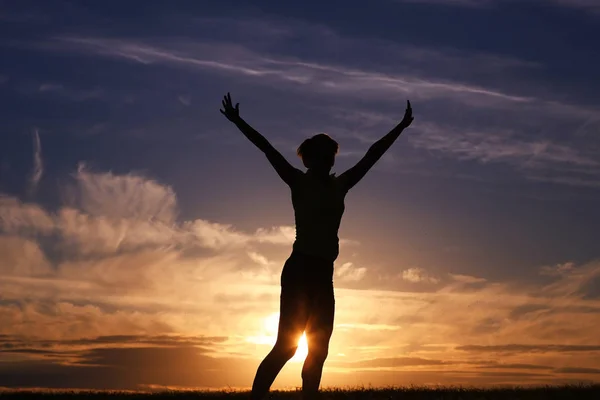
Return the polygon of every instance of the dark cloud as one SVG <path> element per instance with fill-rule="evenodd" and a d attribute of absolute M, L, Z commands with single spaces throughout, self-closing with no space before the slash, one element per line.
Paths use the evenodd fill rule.
<path fill-rule="evenodd" d="M 600 299 L 600 274 L 587 281 L 581 289 L 581 293 L 584 299 L 589 300 L 596 300 Z"/>
<path fill-rule="evenodd" d="M 552 383 L 551 379 L 555 379 L 552 375 L 548 374 L 535 373 L 511 371 L 480 371 L 458 370 L 434 370 L 420 371 L 408 370 L 404 371 L 384 370 L 377 371 L 371 370 L 357 370 L 353 372 L 353 379 L 357 382 L 362 382 L 376 386 L 380 385 L 385 386 L 392 382 L 397 385 L 404 385 L 415 384 L 430 385 L 432 381 L 442 385 L 453 385 L 476 386 L 481 387 L 502 384 L 509 384 L 516 381 L 530 383 L 538 382 Z M 347 374 L 344 383 L 343 376 L 339 377 L 341 385 L 347 385 Z"/>
<path fill-rule="evenodd" d="M 155 314 L 173 312 L 180 312 L 184 311 L 193 313 L 198 311 L 198 307 L 191 304 L 162 304 L 158 303 L 140 304 L 136 304 L 132 305 L 106 302 L 102 298 L 91 300 L 67 299 L 65 298 L 60 301 L 79 307 L 92 306 L 108 314 L 123 311 L 140 312 L 150 314 Z M 162 329 L 170 330 L 170 328 L 165 325 Z"/>
<path fill-rule="evenodd" d="M 600 345 L 560 345 L 556 344 L 538 345 L 510 344 L 504 345 L 470 345 L 458 346 L 454 349 L 462 351 L 479 352 L 512 352 L 521 353 L 534 352 L 538 353 L 555 352 L 581 352 L 600 351 Z"/>
<path fill-rule="evenodd" d="M 491 333 L 496 332 L 501 328 L 503 323 L 503 319 L 499 318 L 489 318 L 489 317 L 482 320 L 472 327 L 471 331 L 475 334 L 487 334 Z"/>
<path fill-rule="evenodd" d="M 225 341 L 227 337 L 190 337 L 178 335 L 115 335 L 69 340 L 46 340 L 26 337 L 2 335 L 0 346 L 0 354 L 17 354 L 30 357 L 28 360 L 0 364 L 0 386 L 13 387 L 81 388 L 112 389 L 134 389 L 143 384 L 154 384 L 196 386 L 212 386 L 215 381 L 217 385 L 240 384 L 252 370 L 251 362 L 241 359 L 226 359 L 214 358 L 207 355 L 214 346 Z M 247 366 L 239 373 L 234 366 L 239 364 Z"/>
<path fill-rule="evenodd" d="M 456 374 L 470 374 L 475 375 L 481 377 L 528 377 L 545 376 L 549 376 L 549 374 L 538 373 L 528 372 L 506 371 L 478 371 L 460 370 L 458 371 L 448 371 L 449 375 Z"/>
<path fill-rule="evenodd" d="M 547 305 L 530 304 L 526 304 L 517 307 L 512 310 L 509 315 L 509 318 L 514 319 L 518 319 L 530 313 L 538 311 L 550 309 Z"/>
<path fill-rule="evenodd" d="M 0 363 L 0 386 L 11 388 L 23 388 L 32 387 L 55 388 L 124 389 L 133 388 L 127 376 L 116 369 L 104 367 L 80 367 L 47 361 L 30 361 L 24 362 Z"/>
<path fill-rule="evenodd" d="M 465 292 L 474 292 L 479 291 L 483 289 L 488 286 L 488 282 L 480 281 L 482 282 L 466 282 L 461 285 L 461 289 Z"/>
<path fill-rule="evenodd" d="M 127 360 L 136 360 L 141 363 L 171 358 L 179 352 L 186 352 L 192 354 L 208 353 L 216 345 L 225 341 L 227 337 L 189 337 L 177 335 L 162 335 L 158 336 L 136 335 L 116 335 L 68 340 L 48 340 L 4 335 L 4 338 L 0 338 L 0 361 L 3 355 L 18 354 L 26 357 L 32 361 L 42 359 L 48 360 L 59 359 L 72 364 L 85 365 L 110 365 L 111 356 L 125 354 Z"/>
<path fill-rule="evenodd" d="M 18 348 L 9 348 L 11 347 L 4 349 L 0 349 L 0 353 L 9 353 L 22 354 L 45 355 L 61 355 L 64 353 L 57 351 L 48 350 L 40 349 Z"/>
<path fill-rule="evenodd" d="M 212 345 L 217 343 L 221 343 L 227 340 L 227 337 L 220 336 L 210 337 L 190 337 L 178 335 L 162 335 L 156 336 L 134 335 L 113 335 L 111 336 L 101 336 L 89 339 L 79 339 L 60 342 L 63 344 L 71 345 L 118 344 L 147 344 L 167 346 L 201 346 Z"/>
<path fill-rule="evenodd" d="M 44 360 L 36 360 L 6 363 L 0 363 L 0 386 L 9 387 L 29 387 L 103 389 L 136 389 L 143 385 L 153 384 L 171 386 L 206 387 L 249 386 L 254 370 L 257 366 L 255 361 L 241 358 L 218 358 L 207 356 L 204 349 L 188 346 L 174 347 L 114 348 L 97 348 L 79 352 L 76 361 L 67 363 Z"/>
<path fill-rule="evenodd" d="M 441 365 L 454 364 L 454 362 L 432 359 L 427 359 L 415 357 L 394 357 L 392 358 L 378 358 L 353 362 L 340 362 L 330 363 L 330 365 L 335 366 L 353 368 L 387 368 L 411 366 L 420 366 Z"/>
<path fill-rule="evenodd" d="M 487 365 L 481 365 L 477 368 L 494 369 L 520 369 L 543 370 L 548 370 L 552 369 L 552 367 L 540 365 L 530 364 L 518 364 L 520 363 L 513 364 L 509 364 L 491 363 Z"/>
<path fill-rule="evenodd" d="M 39 348 L 55 347 L 58 348 L 76 346 L 86 346 L 90 347 L 95 346 L 120 345 L 145 345 L 177 347 L 186 346 L 210 346 L 226 341 L 228 337 L 220 336 L 193 336 L 171 335 L 159 335 L 155 336 L 147 335 L 112 335 L 100 336 L 93 338 L 70 339 L 64 340 L 49 340 L 32 337 L 3 335 L 0 338 L 0 348 L 8 349 L 16 347 Z"/>
<path fill-rule="evenodd" d="M 555 372 L 563 373 L 584 374 L 600 374 L 600 369 L 594 368 L 572 367 L 563 367 L 565 368 L 561 368 L 555 369 Z"/>
<path fill-rule="evenodd" d="M 583 306 L 579 305 L 577 306 L 570 306 L 560 307 L 556 309 L 557 311 L 567 313 L 590 313 L 595 314 L 600 313 L 600 307 L 591 305 L 589 306 Z"/>
<path fill-rule="evenodd" d="M 84 351 L 80 354 L 81 360 L 76 364 L 81 365 L 108 366 L 130 368 L 151 368 L 155 366 L 159 368 L 176 368 L 180 360 L 185 360 L 188 364 L 193 361 L 199 360 L 201 354 L 206 353 L 207 349 L 199 348 L 191 346 L 182 346 L 178 347 L 132 347 L 96 348 Z"/>

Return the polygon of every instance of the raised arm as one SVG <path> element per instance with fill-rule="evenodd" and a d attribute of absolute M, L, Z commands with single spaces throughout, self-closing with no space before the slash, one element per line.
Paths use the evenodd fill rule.
<path fill-rule="evenodd" d="M 355 165 L 340 175 L 339 178 L 343 183 L 347 190 L 348 190 L 358 183 L 373 166 L 377 162 L 396 140 L 405 128 L 409 126 L 413 121 L 412 112 L 410 101 L 407 101 L 407 106 L 403 120 L 386 135 L 373 144 L 368 150 L 364 157 Z"/>
<path fill-rule="evenodd" d="M 236 125 L 241 132 L 257 147 L 264 153 L 269 161 L 283 181 L 290 185 L 293 183 L 297 176 L 302 175 L 301 171 L 295 168 L 271 145 L 269 141 L 239 116 L 239 102 L 233 107 L 229 92 L 224 98 L 222 102 L 223 108 L 219 111 Z"/>

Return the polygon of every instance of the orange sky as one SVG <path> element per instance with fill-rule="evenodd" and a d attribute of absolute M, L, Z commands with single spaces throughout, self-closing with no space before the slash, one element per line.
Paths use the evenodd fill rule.
<path fill-rule="evenodd" d="M 81 168 L 74 176 L 71 203 L 53 211 L 6 196 L 0 198 L 0 224 L 5 234 L 0 237 L 0 334 L 0 383 L 18 382 L 27 385 L 136 388 L 152 385 L 199 387 L 249 387 L 257 365 L 275 340 L 280 268 L 289 251 L 293 237 L 292 227 L 262 227 L 250 232 L 200 219 L 178 223 L 176 193 L 165 184 L 133 174 L 93 173 Z M 376 265 L 354 264 L 353 256 L 362 251 L 360 237 L 342 238 L 342 255 L 336 265 L 336 324 L 322 385 L 459 384 L 532 384 L 594 379 L 600 370 L 596 327 L 600 325 L 599 300 L 582 298 L 581 291 L 600 271 L 600 264 L 545 266 L 538 271 L 543 284 L 499 283 L 475 276 L 430 273 L 420 268 L 399 268 L 394 274 L 378 275 Z M 299 386 L 300 359 L 296 356 L 279 377 L 274 387 Z M 359 287 L 372 274 L 371 279 L 402 282 L 414 290 L 379 290 Z M 68 371 L 80 380 L 52 380 L 53 374 Z"/>

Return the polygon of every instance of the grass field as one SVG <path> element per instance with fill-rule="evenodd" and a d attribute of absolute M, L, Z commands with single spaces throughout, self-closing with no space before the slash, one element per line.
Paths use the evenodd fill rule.
<path fill-rule="evenodd" d="M 326 389 L 321 392 L 323 400 L 384 400 L 398 399 L 429 400 L 456 400 L 521 399 L 525 400 L 544 399 L 593 399 L 600 400 L 600 385 L 574 385 L 572 386 L 553 386 L 530 388 L 515 387 L 511 388 L 481 389 L 476 388 L 456 387 L 427 388 L 423 387 L 404 387 L 380 389 Z M 103 399 L 118 400 L 167 399 L 240 400 L 249 398 L 249 392 L 233 391 L 213 391 L 209 392 L 193 391 L 130 392 L 116 391 L 5 391 L 0 393 L 0 399 L 56 399 L 81 400 Z M 271 391 L 269 399 L 293 400 L 302 398 L 299 391 Z"/>

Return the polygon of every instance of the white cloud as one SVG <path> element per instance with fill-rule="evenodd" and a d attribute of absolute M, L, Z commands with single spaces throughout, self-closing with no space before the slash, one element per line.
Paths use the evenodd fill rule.
<path fill-rule="evenodd" d="M 52 218 L 46 211 L 36 204 L 27 203 L 23 203 L 16 198 L 0 194 L 0 229 L 4 232 L 13 234 L 21 232 L 30 233 L 34 233 L 38 232 L 45 233 L 50 233 L 54 228 L 54 222 Z"/>
<path fill-rule="evenodd" d="M 439 279 L 428 275 L 424 269 L 415 267 L 403 271 L 401 275 L 402 275 L 402 279 L 412 283 L 418 283 L 422 282 L 427 283 L 432 283 L 434 284 L 439 283 Z"/>
<path fill-rule="evenodd" d="M 215 249 L 220 249 L 235 246 L 244 246 L 251 240 L 251 236 L 236 231 L 231 225 L 216 223 L 198 219 L 194 221 L 185 223 L 184 228 L 186 231 L 191 233 L 194 240 L 198 240 L 202 246 Z"/>
<path fill-rule="evenodd" d="M 257 229 L 254 235 L 256 241 L 260 243 L 283 244 L 291 244 L 295 239 L 295 228 L 292 226 L 279 226 L 281 227 L 261 228 Z"/>
<path fill-rule="evenodd" d="M 13 197 L 0 195 L 0 230 L 6 233 L 38 236 L 55 234 L 56 245 L 69 254 L 90 255 L 108 254 L 145 248 L 161 249 L 178 248 L 203 248 L 221 251 L 242 249 L 266 244 L 291 246 L 295 238 L 295 229 L 291 226 L 279 226 L 268 228 L 259 228 L 254 232 L 242 232 L 230 225 L 200 219 L 177 222 L 177 205 L 176 196 L 172 188 L 136 174 L 117 175 L 110 173 L 92 173 L 81 167 L 73 176 L 74 182 L 66 187 L 68 203 L 52 214 L 36 204 L 24 203 Z M 357 243 L 350 240 L 342 239 L 344 245 Z"/>
<path fill-rule="evenodd" d="M 567 274 L 573 271 L 576 265 L 572 262 L 567 262 L 565 263 L 559 264 L 552 266 L 544 266 L 540 268 L 540 274 L 545 275 L 554 276 L 558 276 Z"/>
<path fill-rule="evenodd" d="M 335 276 L 343 281 L 347 281 L 354 282 L 362 280 L 365 276 L 367 272 L 367 268 L 363 267 L 355 267 L 353 263 L 347 262 L 339 266 L 335 267 Z"/>
<path fill-rule="evenodd" d="M 65 248 L 81 254 L 104 253 L 112 253 L 122 250 L 130 250 L 143 247 L 151 247 L 160 248 L 173 246 L 181 242 L 185 239 L 183 232 L 175 226 L 158 221 L 130 218 L 115 218 L 91 215 L 76 209 L 64 207 L 54 216 L 55 227 L 60 234 Z"/>
<path fill-rule="evenodd" d="M 76 206 L 90 215 L 101 217 L 116 218 L 131 218 L 140 220 L 157 221 L 169 224 L 174 223 L 176 216 L 176 196 L 171 187 L 160 184 L 154 180 L 148 179 L 136 174 L 116 175 L 110 172 L 104 173 L 94 173 L 88 172 L 82 163 L 74 177 L 77 186 L 71 191 Z"/>
<path fill-rule="evenodd" d="M 482 283 L 487 281 L 483 278 L 466 275 L 458 274 L 449 274 L 451 278 L 455 281 L 462 283 L 468 283 L 466 284 L 473 283 Z"/>
<path fill-rule="evenodd" d="M 35 241 L 17 236 L 0 236 L 0 276 L 23 276 L 32 277 L 48 275 L 52 272 L 50 264 L 47 260 L 43 252 Z"/>
<path fill-rule="evenodd" d="M 36 204 L 22 203 L 16 197 L 0 196 L 0 257 L 0 291 L 5 299 L 19 299 L 26 292 L 37 322 L 13 325 L 13 332 L 35 331 L 32 324 L 41 323 L 47 319 L 38 312 L 39 302 L 54 304 L 60 299 L 65 304 L 69 303 L 78 310 L 96 310 L 85 322 L 61 317 L 65 325 L 54 330 L 57 335 L 72 335 L 95 331 L 107 333 L 134 330 L 137 323 L 120 326 L 97 327 L 109 320 L 104 309 L 120 309 L 123 314 L 165 312 L 156 321 L 162 333 L 167 327 L 176 325 L 183 329 L 222 329 L 233 324 L 231 320 L 214 314 L 211 296 L 245 293 L 254 296 L 277 293 L 281 266 L 286 261 L 263 245 L 291 246 L 295 234 L 293 227 L 284 226 L 258 229 L 253 232 L 242 232 L 232 226 L 200 219 L 180 222 L 176 219 L 177 212 L 176 196 L 171 188 L 136 174 L 93 173 L 81 168 L 73 176 L 70 205 L 61 206 L 56 212 L 50 212 Z M 17 310 L 0 306 L 0 325 L 5 326 L 4 321 L 15 323 Z M 364 269 L 349 270 L 344 274 L 346 279 L 359 280 L 364 273 Z M 227 305 L 226 314 L 244 314 L 239 303 Z M 181 312 L 211 315 L 190 322 Z M 277 302 L 268 305 L 276 308 Z M 248 257 L 256 264 L 248 263 Z M 79 306 L 89 303 L 95 306 Z M 51 257 L 46 260 L 46 251 Z"/>
<path fill-rule="evenodd" d="M 262 266 L 266 267 L 271 265 L 271 262 L 263 255 L 257 252 L 251 251 L 247 253 L 250 258 L 256 263 Z"/>

